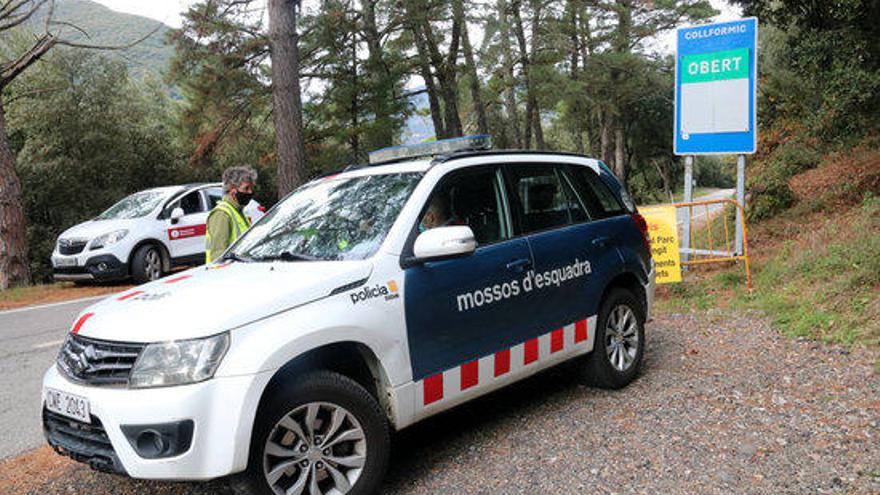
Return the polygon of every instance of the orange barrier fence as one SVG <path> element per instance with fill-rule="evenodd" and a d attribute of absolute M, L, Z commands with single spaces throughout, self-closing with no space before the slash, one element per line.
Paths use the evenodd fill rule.
<path fill-rule="evenodd" d="M 744 208 L 739 202 L 733 199 L 715 199 L 709 200 L 674 203 L 677 212 L 686 207 L 689 214 L 684 221 L 688 222 L 689 238 L 689 245 L 680 249 L 683 256 L 681 263 L 684 267 L 716 263 L 735 262 L 743 261 L 745 269 L 747 289 L 752 290 L 748 249 L 748 239 Z M 742 234 L 742 253 L 737 252 L 736 247 L 731 245 L 731 230 L 728 223 L 729 219 L 724 207 L 729 204 L 734 206 L 739 213 L 738 217 Z M 716 216 L 722 220 L 724 236 L 724 244 L 720 243 L 720 233 L 713 233 L 713 220 Z M 704 229 L 705 235 L 697 247 L 697 240 L 694 234 L 704 230 L 695 230 L 695 227 Z M 698 213 L 702 210 L 702 214 L 694 216 L 695 208 Z M 712 205 L 722 205 L 719 209 Z M 706 219 L 697 222 L 702 216 Z"/>

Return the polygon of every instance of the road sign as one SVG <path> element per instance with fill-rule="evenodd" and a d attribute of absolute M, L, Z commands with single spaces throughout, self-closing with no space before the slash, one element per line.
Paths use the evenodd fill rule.
<path fill-rule="evenodd" d="M 754 153 L 756 148 L 756 127 L 757 19 L 750 18 L 735 21 L 678 29 L 676 54 L 675 121 L 674 152 L 678 155 Z"/>

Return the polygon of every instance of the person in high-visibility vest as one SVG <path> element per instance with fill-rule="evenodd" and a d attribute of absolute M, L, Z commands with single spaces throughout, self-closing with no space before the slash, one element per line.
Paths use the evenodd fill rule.
<path fill-rule="evenodd" d="M 243 166 L 234 166 L 226 169 L 223 173 L 223 180 L 224 196 L 209 214 L 207 222 L 206 235 L 206 263 L 210 263 L 223 254 L 224 251 L 250 227 L 250 220 L 243 211 L 244 207 L 251 201 L 258 174 L 254 168 Z"/>

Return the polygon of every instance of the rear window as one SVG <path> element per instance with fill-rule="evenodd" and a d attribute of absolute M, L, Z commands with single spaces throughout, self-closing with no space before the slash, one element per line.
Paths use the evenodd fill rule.
<path fill-rule="evenodd" d="M 585 221 L 589 218 L 566 181 L 562 177 L 557 167 L 544 164 L 531 165 L 525 164 L 509 167 L 509 177 L 519 207 L 517 212 L 521 221 L 523 233 L 534 232 Z"/>
<path fill-rule="evenodd" d="M 608 187 L 601 179 L 598 174 L 588 167 L 578 166 L 569 167 L 569 173 L 572 175 L 573 181 L 578 193 L 586 205 L 592 218 L 596 219 L 612 217 L 626 213 L 626 209 Z"/>

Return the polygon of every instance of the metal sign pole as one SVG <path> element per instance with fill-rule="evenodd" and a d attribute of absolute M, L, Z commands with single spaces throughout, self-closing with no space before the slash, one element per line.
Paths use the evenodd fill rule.
<path fill-rule="evenodd" d="M 689 202 L 693 201 L 693 171 L 694 155 L 685 155 L 684 194 L 684 202 Z M 692 208 L 688 208 L 686 217 L 684 221 L 683 230 L 682 243 L 685 250 L 682 254 L 682 261 L 687 261 L 689 257 L 688 249 L 691 247 L 690 236 L 690 232 Z"/>
<path fill-rule="evenodd" d="M 737 157 L 736 173 L 737 177 L 736 192 L 736 199 L 744 209 L 745 207 L 745 172 L 746 156 L 740 153 Z M 743 245 L 743 225 L 742 210 L 737 207 L 736 214 L 735 239 L 735 253 L 740 256 L 744 254 Z"/>

